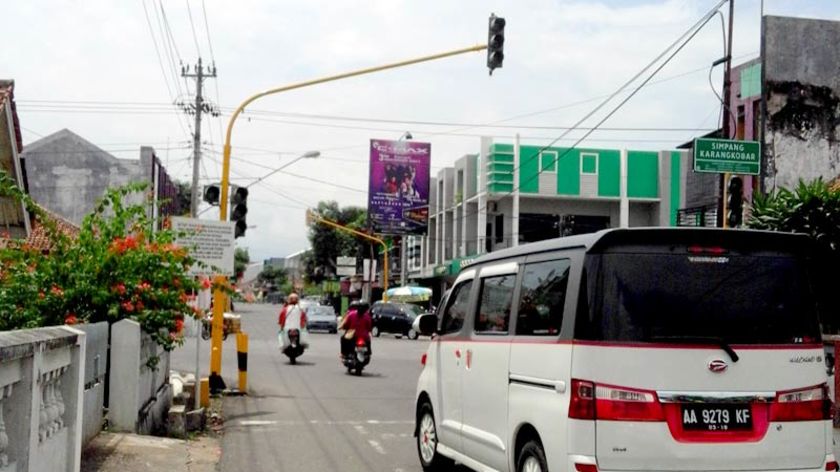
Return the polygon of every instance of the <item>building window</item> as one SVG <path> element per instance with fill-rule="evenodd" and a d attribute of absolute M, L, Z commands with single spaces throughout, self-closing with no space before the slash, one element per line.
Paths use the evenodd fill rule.
<path fill-rule="evenodd" d="M 598 175 L 598 157 L 599 157 L 597 153 L 583 153 L 583 151 L 580 155 L 581 161 L 581 173 L 587 175 Z"/>
<path fill-rule="evenodd" d="M 540 165 L 540 172 L 557 173 L 557 167 L 558 155 L 557 151 L 541 151 L 539 155 Z"/>

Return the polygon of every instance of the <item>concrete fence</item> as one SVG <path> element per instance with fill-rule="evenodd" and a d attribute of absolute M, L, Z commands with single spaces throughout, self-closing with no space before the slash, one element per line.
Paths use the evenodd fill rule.
<path fill-rule="evenodd" d="M 102 429 L 104 421 L 106 401 L 106 387 L 109 340 L 109 327 L 107 322 L 77 325 L 78 329 L 86 333 L 86 356 L 84 362 L 83 426 L 83 445 L 85 445 L 97 435 Z"/>
<path fill-rule="evenodd" d="M 170 355 L 147 334 L 143 332 L 139 324 L 135 321 L 126 319 L 111 325 L 111 341 L 109 387 L 109 411 L 108 416 L 111 428 L 116 431 L 149 434 L 158 430 L 164 425 L 172 399 L 172 392 L 169 383 Z M 151 367 L 148 362 L 154 358 L 158 359 L 156 366 Z"/>
<path fill-rule="evenodd" d="M 82 439 L 85 344 L 86 334 L 82 331 L 67 327 L 51 327 L 29 330 L 0 332 L 0 472 L 79 471 Z"/>

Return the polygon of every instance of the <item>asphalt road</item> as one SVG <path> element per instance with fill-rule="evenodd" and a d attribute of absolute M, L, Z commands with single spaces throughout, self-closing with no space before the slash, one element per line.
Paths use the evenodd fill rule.
<path fill-rule="evenodd" d="M 295 471 L 420 471 L 412 430 L 416 381 L 421 370 L 420 359 L 429 341 L 423 338 L 413 341 L 383 335 L 373 341 L 373 358 L 362 377 L 348 375 L 338 359 L 339 341 L 337 335 L 312 333 L 310 349 L 293 365 L 278 351 L 276 322 L 279 305 L 236 305 L 242 317 L 243 330 L 249 333 L 248 396 L 228 397 L 224 400 L 225 432 L 223 439 L 221 468 L 222 472 Z M 235 338 L 231 337 L 224 343 L 223 376 L 229 387 L 236 386 L 237 373 Z M 189 340 L 172 358 L 172 369 L 192 372 L 195 364 L 195 340 Z M 207 374 L 208 344 L 202 340 L 201 353 L 202 376 Z"/>

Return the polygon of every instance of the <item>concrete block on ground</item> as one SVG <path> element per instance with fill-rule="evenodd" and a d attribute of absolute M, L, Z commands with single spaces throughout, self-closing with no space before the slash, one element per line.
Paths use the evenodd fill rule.
<path fill-rule="evenodd" d="M 206 410 L 203 408 L 199 408 L 199 409 L 186 412 L 186 428 L 187 432 L 200 431 L 204 429 L 206 422 Z"/>
<path fill-rule="evenodd" d="M 179 438 L 186 438 L 187 428 L 186 410 L 184 405 L 175 405 L 169 408 L 167 420 L 168 432 L 167 430 L 169 436 Z"/>

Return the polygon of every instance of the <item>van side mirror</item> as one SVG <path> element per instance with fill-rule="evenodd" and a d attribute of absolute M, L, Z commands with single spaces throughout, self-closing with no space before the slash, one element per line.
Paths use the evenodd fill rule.
<path fill-rule="evenodd" d="M 438 320 L 437 316 L 433 314 L 422 314 L 416 318 L 412 324 L 412 329 L 422 335 L 429 336 L 435 334 L 437 330 Z"/>

